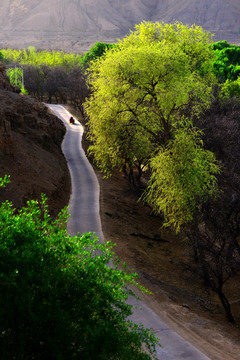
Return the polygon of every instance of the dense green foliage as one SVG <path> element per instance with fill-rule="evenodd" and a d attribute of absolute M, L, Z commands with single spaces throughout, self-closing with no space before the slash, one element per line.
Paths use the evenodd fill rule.
<path fill-rule="evenodd" d="M 21 50 L 14 49 L 8 48 L 10 49 L 2 49 L 1 51 L 4 57 L 6 63 L 11 63 L 26 65 L 32 65 L 37 66 L 44 65 L 52 67 L 61 66 L 67 68 L 71 68 L 77 65 L 80 65 L 82 61 L 82 56 L 63 52 L 64 51 L 53 51 L 55 50 L 49 51 L 44 50 L 42 51 L 37 51 L 34 47 L 30 46 L 28 47 L 30 48 Z"/>
<path fill-rule="evenodd" d="M 79 359 L 83 360 L 100 359 L 150 359 L 146 352 L 153 352 L 156 341 L 155 337 L 147 330 L 130 322 L 127 318 L 132 313 L 132 306 L 126 303 L 127 296 L 133 292 L 127 288 L 127 284 L 136 284 L 136 275 L 130 274 L 125 270 L 120 270 L 117 264 L 115 268 L 108 266 L 109 261 L 113 260 L 112 246 L 109 242 L 101 245 L 93 235 L 87 234 L 70 237 L 66 230 L 66 211 L 62 212 L 56 220 L 52 221 L 49 217 L 45 196 L 39 204 L 35 201 L 29 201 L 26 207 L 16 211 L 10 202 L 3 203 L 0 208 L 0 346 L 2 359 L 59 359 Z M 8 181 L 7 177 L 4 182 L 1 178 L 2 185 Z M 141 348 L 144 343 L 145 351 Z"/>
<path fill-rule="evenodd" d="M 35 49 L 33 46 L 29 46 L 28 49 L 21 50 L 8 48 L 9 49 L 2 49 L 0 55 L 6 64 L 16 64 L 27 65 L 40 66 L 45 65 L 49 67 L 56 67 L 60 66 L 66 69 L 70 69 L 76 66 L 82 66 L 86 67 L 90 61 L 94 60 L 100 57 L 109 49 L 116 47 L 117 45 L 113 44 L 100 42 L 96 42 L 84 55 L 76 54 L 66 53 L 62 51 L 50 51 L 44 50 L 40 51 Z"/>
<path fill-rule="evenodd" d="M 196 117 L 210 105 L 212 86 L 216 81 L 212 72 L 213 53 L 209 47 L 210 35 L 197 26 L 190 27 L 177 23 L 173 25 L 145 22 L 135 27 L 135 31 L 118 43 L 118 47 L 108 51 L 102 57 L 91 64 L 89 71 L 89 79 L 92 89 L 92 95 L 85 104 L 87 113 L 89 117 L 90 137 L 92 144 L 90 150 L 101 169 L 108 175 L 115 169 L 132 172 L 135 165 L 141 171 L 145 165 L 149 164 L 151 171 L 156 174 L 161 172 L 161 163 L 150 161 L 159 150 L 161 154 L 169 151 L 169 141 L 175 138 L 175 132 L 179 122 Z M 174 225 L 178 229 L 179 225 L 189 221 L 190 216 L 181 216 L 177 210 L 173 210 L 172 205 L 178 203 L 177 192 L 171 187 L 168 192 L 176 198 L 173 202 L 165 193 L 165 202 L 171 201 L 171 206 L 160 206 L 157 202 L 153 205 L 168 218 L 175 216 L 168 224 Z M 203 171 L 205 160 L 209 159 L 209 165 L 206 170 L 209 174 L 209 179 L 215 172 L 215 162 L 212 154 L 212 162 L 202 147 L 201 156 L 197 159 Z M 151 200 L 156 199 L 158 194 L 152 195 L 157 189 L 157 177 L 153 176 L 151 183 Z M 200 197 L 198 191 L 200 184 L 192 187 L 190 198 L 195 191 L 195 199 Z M 189 189 L 189 184 L 183 183 L 182 188 L 186 193 Z M 195 147 L 192 137 L 189 141 L 189 146 Z M 188 165 L 194 171 L 195 165 L 190 161 Z M 211 195 L 210 187 L 205 194 Z M 193 136 L 186 132 L 184 137 Z M 189 180 L 186 176 L 183 180 L 187 182 Z M 200 179 L 206 178 L 204 174 Z M 191 212 L 192 206 L 187 210 Z M 170 172 L 164 174 L 170 176 Z"/>
<path fill-rule="evenodd" d="M 151 204 L 153 208 L 157 213 L 161 211 L 165 216 L 165 224 L 174 228 L 179 232 L 181 225 L 187 223 L 191 223 L 196 215 L 197 209 L 197 205 L 202 202 L 210 196 L 217 196 L 217 183 L 215 175 L 219 173 L 219 168 L 217 164 L 213 153 L 203 149 L 201 138 L 202 134 L 198 129 L 193 129 L 191 125 L 183 124 L 183 126 L 177 129 L 174 134 L 174 139 L 168 142 L 167 147 L 161 147 L 156 154 L 151 160 L 152 175 L 148 187 L 149 189 L 146 194 L 144 199 Z"/>
<path fill-rule="evenodd" d="M 28 93 L 24 87 L 23 78 L 23 71 L 21 68 L 17 67 L 13 68 L 8 68 L 6 72 L 6 73 L 10 80 L 11 85 L 15 87 L 20 89 L 21 93 L 27 94 Z"/>
<path fill-rule="evenodd" d="M 240 101 L 240 75 L 237 80 L 234 81 L 226 80 L 226 82 L 222 85 L 220 94 L 220 98 L 222 101 L 226 101 L 228 99 L 233 97 L 237 97 Z"/>
<path fill-rule="evenodd" d="M 96 42 L 89 50 L 89 51 L 85 53 L 82 59 L 82 62 L 85 68 L 90 62 L 90 61 L 94 60 L 104 55 L 104 53 L 108 50 L 116 47 L 117 45 L 115 44 L 99 42 Z"/>
<path fill-rule="evenodd" d="M 216 75 L 218 79 L 221 83 L 227 80 L 234 81 L 239 77 L 240 73 L 240 46 L 228 44 L 227 41 L 220 41 L 215 43 L 211 46 L 214 51 L 215 55 L 215 59 L 213 63 L 213 70 Z"/>
<path fill-rule="evenodd" d="M 51 103 L 52 101 L 64 103 L 69 102 L 79 108 L 83 114 L 83 109 L 82 105 L 89 92 L 87 88 L 86 83 L 83 66 L 82 56 L 80 55 L 68 54 L 63 52 L 49 51 L 37 51 L 34 47 L 30 46 L 27 50 L 11 50 L 13 49 L 2 50 L 5 56 L 4 61 L 8 68 L 7 73 L 13 86 L 18 86 L 24 94 L 28 93 L 41 101 L 45 101 Z M 22 85 L 24 77 L 24 88 Z"/>

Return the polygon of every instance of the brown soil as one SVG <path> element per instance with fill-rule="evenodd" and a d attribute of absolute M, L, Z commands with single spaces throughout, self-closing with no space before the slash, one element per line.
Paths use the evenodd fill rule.
<path fill-rule="evenodd" d="M 61 142 L 65 133 L 65 128 L 63 124 L 57 117 L 53 115 L 45 105 L 28 96 L 19 95 L 10 84 L 8 79 L 5 74 L 5 70 L 4 66 L 0 64 L 0 178 L 6 174 L 10 176 L 11 183 L 0 190 L 0 203 L 8 200 L 12 202 L 15 208 L 19 208 L 25 205 L 27 201 L 32 199 L 39 200 L 42 193 L 46 194 L 48 198 L 49 209 L 51 216 L 56 216 L 63 207 L 68 204 L 70 191 L 71 187 L 70 178 L 66 161 L 61 149 Z"/>
<path fill-rule="evenodd" d="M 191 254 L 187 241 L 181 235 L 177 236 L 161 227 L 162 223 L 161 218 L 153 214 L 150 208 L 139 202 L 139 191 L 129 185 L 128 181 L 121 175 L 116 174 L 107 180 L 95 169 L 100 185 L 100 202 L 102 227 L 105 240 L 115 243 L 115 252 L 119 258 L 127 264 L 129 268 L 138 273 L 140 277 L 139 281 L 152 292 L 152 295 L 143 295 L 143 299 L 155 312 L 160 318 L 178 333 L 205 354 L 212 360 L 239 360 L 240 346 L 240 335 L 239 326 L 228 323 L 225 319 L 225 314 L 217 297 L 208 288 L 204 287 L 200 279 L 198 279 L 191 269 Z M 232 309 L 238 325 L 240 318 L 240 302 L 239 279 L 233 279 L 226 290 L 232 303 Z M 87 151 L 88 142 L 83 138 L 83 147 Z M 81 116 L 72 108 L 67 108 L 77 116 Z"/>

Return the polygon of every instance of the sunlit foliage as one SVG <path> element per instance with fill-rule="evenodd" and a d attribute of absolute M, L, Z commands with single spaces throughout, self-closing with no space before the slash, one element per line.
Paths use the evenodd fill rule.
<path fill-rule="evenodd" d="M 172 226 L 176 231 L 180 230 L 181 225 L 192 222 L 197 213 L 199 207 L 209 196 L 214 197 L 218 195 L 216 176 L 220 171 L 213 153 L 204 149 L 202 139 L 201 141 L 202 133 L 198 130 L 193 128 L 190 123 L 186 124 L 183 123 L 174 133 L 174 139 L 168 142 L 167 147 L 161 147 L 153 158 L 151 159 L 150 166 L 152 170 L 152 174 L 144 200 L 150 203 L 156 213 L 162 213 L 165 217 L 165 226 Z"/>
<path fill-rule="evenodd" d="M 2 49 L 1 51 L 4 57 L 6 63 L 13 63 L 25 65 L 32 65 L 36 66 L 45 65 L 52 67 L 57 66 L 62 66 L 66 68 L 71 68 L 82 63 L 82 55 L 77 55 L 69 53 L 66 53 L 62 51 L 48 51 L 46 50 L 38 51 L 33 47 L 31 46 L 27 49 L 20 50 L 16 49 Z"/>
<path fill-rule="evenodd" d="M 213 53 L 209 45 L 211 36 L 199 27 L 194 26 L 190 27 L 177 23 L 172 25 L 159 23 L 144 22 L 136 27 L 135 31 L 118 43 L 117 47 L 107 51 L 103 56 L 92 63 L 89 70 L 89 80 L 92 90 L 92 95 L 85 104 L 86 110 L 89 117 L 90 139 L 92 143 L 90 150 L 99 166 L 107 176 L 115 169 L 127 171 L 131 174 L 135 167 L 141 170 L 153 159 L 160 149 L 162 154 L 169 151 L 169 141 L 176 140 L 176 133 L 177 124 L 183 120 L 196 118 L 200 113 L 208 107 L 211 101 L 212 86 L 216 82 L 212 70 Z M 179 225 L 189 221 L 190 217 L 182 214 L 179 220 Z M 151 168 L 153 172 L 161 172 L 161 165 L 157 171 L 157 164 Z M 153 176 L 151 184 L 153 192 L 156 188 Z M 178 228 L 176 216 L 173 224 Z M 164 215 L 169 218 L 170 214 L 165 211 Z M 184 184 L 182 189 L 186 189 L 189 184 Z M 175 196 L 178 194 L 173 190 L 171 194 Z M 165 201 L 171 201 L 166 196 Z M 167 205 L 164 209 L 171 209 Z M 177 196 L 174 201 L 177 205 Z M 159 207 L 159 212 L 164 210 Z"/>
<path fill-rule="evenodd" d="M 24 86 L 23 75 L 23 71 L 21 68 L 17 67 L 13 68 L 8 68 L 6 72 L 6 74 L 9 78 L 11 85 L 15 87 L 20 89 L 21 93 L 26 94 L 28 93 L 25 88 Z"/>

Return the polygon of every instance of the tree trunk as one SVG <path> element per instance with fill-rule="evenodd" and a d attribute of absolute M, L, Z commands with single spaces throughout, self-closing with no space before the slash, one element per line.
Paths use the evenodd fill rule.
<path fill-rule="evenodd" d="M 134 175 L 132 167 L 131 167 L 129 171 L 128 180 L 129 178 L 129 183 L 135 185 L 133 186 L 137 185 L 135 183 Z"/>
<path fill-rule="evenodd" d="M 218 290 L 220 291 L 216 291 L 223 306 L 228 320 L 229 322 L 234 323 L 235 321 L 235 320 L 231 312 L 231 307 L 226 297 L 222 292 L 222 291 Z"/>

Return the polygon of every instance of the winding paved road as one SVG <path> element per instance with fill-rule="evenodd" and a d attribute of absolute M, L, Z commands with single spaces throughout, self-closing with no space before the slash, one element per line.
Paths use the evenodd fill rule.
<path fill-rule="evenodd" d="M 57 105 L 48 105 L 51 110 L 63 121 L 67 129 L 62 146 L 62 149 L 67 160 L 71 176 L 72 186 L 72 192 L 70 202 L 69 212 L 71 216 L 68 222 L 68 231 L 71 236 L 75 236 L 77 232 L 81 233 L 86 232 L 94 232 L 103 242 L 103 236 L 99 212 L 99 184 L 95 174 L 91 166 L 86 157 L 81 145 L 81 141 L 83 132 L 83 126 L 76 120 L 74 125 L 69 125 L 69 119 L 71 115 L 63 106 Z M 157 358 L 163 360 L 211 360 L 164 324 L 153 311 L 143 303 L 131 298 L 130 302 L 138 308 L 131 317 L 134 322 L 141 323 L 146 327 L 151 329 L 160 339 L 163 348 L 157 347 Z"/>
<path fill-rule="evenodd" d="M 69 125 L 69 119 L 71 115 L 63 106 L 57 105 L 47 105 L 64 123 L 67 129 L 67 131 L 62 144 L 62 149 L 68 164 L 71 176 L 72 190 L 69 207 L 69 212 L 71 216 L 68 221 L 68 232 L 71 236 L 75 236 L 78 231 L 81 234 L 85 232 L 94 232 L 102 242 L 103 238 L 99 213 L 99 184 L 92 167 L 86 157 L 81 145 L 83 130 L 82 125 L 77 121 L 73 124 Z"/>

